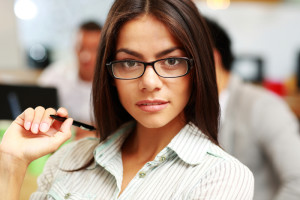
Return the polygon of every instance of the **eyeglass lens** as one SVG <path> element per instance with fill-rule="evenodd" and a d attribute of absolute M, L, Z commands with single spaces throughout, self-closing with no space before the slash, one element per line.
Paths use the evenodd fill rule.
<path fill-rule="evenodd" d="M 119 61 L 112 63 L 112 69 L 113 75 L 117 78 L 126 79 L 130 79 L 137 78 L 143 75 L 147 65 L 152 65 L 157 74 L 160 76 L 168 78 L 177 77 L 185 75 L 188 71 L 188 60 L 184 58 L 168 58 L 166 59 L 158 60 L 151 63 L 146 63 L 138 61 L 130 60 Z"/>

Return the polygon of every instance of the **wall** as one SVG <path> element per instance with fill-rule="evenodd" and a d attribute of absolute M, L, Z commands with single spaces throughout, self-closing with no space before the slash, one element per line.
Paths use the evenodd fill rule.
<path fill-rule="evenodd" d="M 88 0 L 90 1 L 82 0 L 50 0 L 31 0 L 38 7 L 38 13 L 35 19 L 26 21 L 19 20 L 20 35 L 19 35 L 23 46 L 27 51 L 33 44 L 41 44 L 52 50 L 52 58 L 56 60 L 66 56 L 69 52 L 73 50 L 73 43 L 75 34 L 79 24 L 86 20 L 94 20 L 101 24 L 103 24 L 113 0 Z"/>
<path fill-rule="evenodd" d="M 22 57 L 22 53 L 19 40 L 17 33 L 18 30 L 15 16 L 13 12 L 13 6 L 14 2 L 11 0 L 1 0 L 0 3 L 0 68 L 5 68 L 14 69 L 22 67 L 25 59 Z"/>
<path fill-rule="evenodd" d="M 286 79 L 294 73 L 296 65 L 296 54 L 300 48 L 300 4 L 295 2 L 293 3 L 287 3 L 269 4 L 256 2 L 252 3 L 233 2 L 227 10 L 211 10 L 203 3 L 196 3 L 202 13 L 215 19 L 227 29 L 233 40 L 233 47 L 235 55 L 246 54 L 262 55 L 265 63 L 265 76 L 270 79 L 281 80 Z M 102 24 L 105 20 L 108 10 L 114 0 L 88 0 L 88 4 L 86 0 L 50 0 L 32 0 L 38 8 L 38 13 L 35 19 L 26 21 L 22 20 L 18 20 L 16 24 L 12 10 L 13 4 L 11 0 L 5 0 L 0 2 L 0 21 L 1 19 L 0 36 L 0 68 L 9 67 L 7 66 L 23 68 L 27 65 L 22 59 L 26 50 L 35 44 L 42 44 L 52 49 L 53 53 L 52 57 L 55 60 L 66 56 L 66 54 L 72 50 L 73 33 L 78 25 L 82 20 L 92 18 L 97 20 Z M 22 49 L 18 46 L 21 45 Z"/>
<path fill-rule="evenodd" d="M 231 37 L 233 42 L 233 48 L 235 55 L 250 54 L 262 56 L 264 63 L 265 70 L 264 70 L 266 78 L 277 81 L 281 81 L 290 77 L 296 71 L 296 62 L 297 54 L 300 50 L 300 4 L 290 3 L 267 4 L 265 3 L 243 3 L 232 3 L 228 9 L 224 10 L 211 10 L 203 3 L 199 3 L 197 4 L 201 12 L 206 15 L 215 20 L 227 30 Z"/>

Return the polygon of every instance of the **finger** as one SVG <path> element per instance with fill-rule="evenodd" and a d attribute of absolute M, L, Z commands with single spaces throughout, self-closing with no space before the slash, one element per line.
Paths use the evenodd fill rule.
<path fill-rule="evenodd" d="M 39 130 L 44 133 L 46 133 L 49 129 L 52 123 L 52 121 L 53 119 L 49 116 L 52 115 L 56 114 L 56 110 L 52 108 L 47 108 L 49 109 L 46 109 L 43 116 L 39 126 Z"/>
<path fill-rule="evenodd" d="M 65 107 L 61 107 L 57 110 L 56 114 L 62 117 L 64 117 L 68 118 L 68 113 L 67 109 L 63 108 Z M 52 127 L 58 130 L 60 130 L 62 123 L 62 122 L 55 120 L 54 119 L 54 123 L 53 121 Z"/>
<path fill-rule="evenodd" d="M 27 108 L 21 115 L 20 117 L 24 119 L 24 127 L 26 130 L 30 130 L 32 123 L 32 122 L 34 118 L 34 109 L 32 108 Z"/>
<path fill-rule="evenodd" d="M 71 133 L 71 128 L 73 121 L 73 119 L 72 118 L 68 118 L 68 119 L 64 121 L 60 129 L 54 136 L 52 142 L 53 140 L 54 146 L 53 144 L 54 151 L 65 142 L 69 139 L 70 139 L 72 134 Z"/>
<path fill-rule="evenodd" d="M 57 115 L 61 116 L 62 117 L 67 117 L 68 119 L 68 112 L 66 108 L 62 107 L 60 107 L 57 111 Z"/>
<path fill-rule="evenodd" d="M 34 113 L 34 118 L 32 122 L 31 128 L 31 132 L 35 134 L 36 134 L 40 131 L 39 130 L 40 123 L 44 114 L 45 110 L 46 109 L 40 106 L 39 106 L 35 108 Z"/>

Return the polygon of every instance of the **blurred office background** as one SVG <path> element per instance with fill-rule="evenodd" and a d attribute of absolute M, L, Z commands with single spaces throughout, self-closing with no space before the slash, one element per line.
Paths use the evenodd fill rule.
<path fill-rule="evenodd" d="M 289 79 L 295 75 L 297 71 L 298 59 L 300 52 L 300 0 L 194 0 L 202 13 L 215 19 L 225 27 L 231 35 L 233 42 L 233 49 L 235 54 L 239 59 L 237 63 L 242 67 L 237 70 L 249 79 L 253 79 L 257 72 L 257 68 L 249 66 L 261 64 L 263 79 L 275 82 L 283 82 Z M 50 1 L 42 0 L 4 0 L 0 2 L 0 70 L 4 71 L 0 76 L 0 80 L 12 81 L 13 76 L 10 70 L 30 70 L 34 68 L 42 68 L 54 61 L 66 57 L 68 53 L 72 51 L 73 34 L 79 23 L 87 19 L 93 19 L 103 24 L 105 20 L 108 10 L 114 0 L 107 0 L 103 1 L 93 0 L 86 1 L 82 0 L 67 0 L 63 1 L 55 0 Z M 31 82 L 36 80 L 29 77 L 21 76 L 25 81 Z M 36 75 L 34 70 L 32 76 L 38 76 Z"/>
<path fill-rule="evenodd" d="M 0 75 L 0 82 L 6 81 L 11 82 L 19 81 L 27 83 L 34 83 L 38 75 L 38 70 L 31 69 L 41 69 L 54 61 L 69 55 L 73 50 L 73 43 L 76 30 L 81 22 L 91 19 L 103 24 L 111 4 L 114 0 L 107 0 L 103 1 L 93 0 L 86 1 L 82 0 L 67 0 L 63 1 L 55 0 L 50 1 L 44 0 L 4 0 L 0 2 L 0 69 L 2 72 Z M 23 71 L 31 73 L 32 77 L 25 76 L 21 75 Z"/>
<path fill-rule="evenodd" d="M 236 71 L 246 80 L 255 82 L 272 90 L 285 98 L 300 119 L 300 35 L 300 0 L 194 0 L 202 13 L 217 21 L 226 28 L 233 41 L 233 49 L 237 59 L 235 66 Z M 91 19 L 103 24 L 113 0 L 38 0 L 0 0 L 0 84 L 34 84 L 41 71 L 51 63 L 69 56 L 73 49 L 74 33 L 79 24 L 83 21 Z M 25 184 L 22 199 L 28 199 L 28 195 L 35 189 L 35 177 L 29 176 L 25 180 L 33 184 Z M 0 122 L 0 126 L 7 126 Z"/>
<path fill-rule="evenodd" d="M 35 68 L 42 68 L 52 62 L 66 56 L 72 49 L 73 34 L 78 26 L 78 24 L 86 19 L 93 19 L 103 24 L 105 20 L 108 10 L 114 0 L 107 0 L 103 1 L 93 0 L 86 1 L 82 0 L 67 0 L 63 1 L 55 0 L 50 1 L 44 0 L 4 0 L 0 2 L 0 70 L 10 69 L 19 70 L 23 70 Z M 264 79 L 279 81 L 284 81 L 294 75 L 297 69 L 297 60 L 300 50 L 300 0 L 267 0 L 263 1 L 255 0 L 195 0 L 201 12 L 206 15 L 218 21 L 227 29 L 231 36 L 233 41 L 233 49 L 236 56 L 246 61 L 248 57 L 248 65 L 251 65 L 251 60 L 260 59 L 262 62 Z M 254 71 L 248 68 L 244 67 L 241 73 L 248 73 L 250 77 L 253 76 Z"/>

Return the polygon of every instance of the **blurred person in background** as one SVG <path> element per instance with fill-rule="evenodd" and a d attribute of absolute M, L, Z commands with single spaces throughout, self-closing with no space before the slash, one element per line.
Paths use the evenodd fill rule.
<path fill-rule="evenodd" d="M 255 181 L 255 187 L 254 200 L 298 200 L 300 196 L 300 144 L 299 125 L 297 119 L 291 111 L 286 103 L 279 97 L 263 88 L 253 85 L 255 84 L 245 83 L 236 75 L 231 72 L 232 63 L 234 58 L 231 48 L 231 41 L 226 31 L 215 22 L 206 18 L 209 29 L 211 32 L 214 45 L 214 55 L 221 110 L 221 123 L 219 137 L 220 145 L 228 152 L 237 158 L 248 167 L 254 173 Z"/>
<path fill-rule="evenodd" d="M 47 67 L 42 73 L 38 80 L 38 84 L 44 86 L 52 86 L 57 88 L 60 106 L 67 108 L 70 116 L 80 121 L 87 123 L 92 123 L 91 115 L 90 98 L 94 70 L 96 63 L 97 52 L 101 34 L 101 26 L 93 21 L 88 21 L 81 24 L 78 31 L 75 43 L 75 52 L 76 58 L 67 60 L 59 61 Z M 76 131 L 76 139 L 87 136 L 94 136 L 94 132 L 84 131 L 78 128 Z"/>

